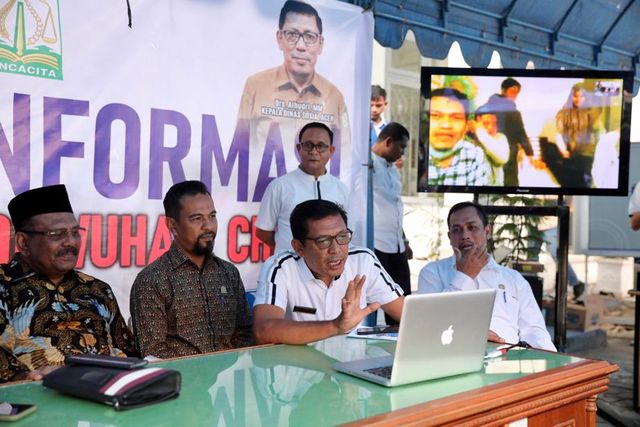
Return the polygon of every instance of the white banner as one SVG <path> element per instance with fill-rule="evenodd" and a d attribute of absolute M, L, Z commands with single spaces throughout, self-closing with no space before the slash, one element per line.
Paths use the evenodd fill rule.
<path fill-rule="evenodd" d="M 329 169 L 351 188 L 350 227 L 355 230 L 354 243 L 364 243 L 366 164 L 367 153 L 373 17 L 359 8 L 333 0 L 310 1 L 322 20 L 322 37 L 315 50 L 303 58 L 282 49 L 277 40 L 278 19 L 284 0 L 229 0 L 131 1 L 132 29 L 127 26 L 126 1 L 46 0 L 0 0 L 0 231 L 0 262 L 7 262 L 14 250 L 6 205 L 13 196 L 30 188 L 65 183 L 81 226 L 89 230 L 83 240 L 77 267 L 111 284 L 127 318 L 130 287 L 138 271 L 169 249 L 170 237 L 164 223 L 162 198 L 172 184 L 188 179 L 200 179 L 210 188 L 218 213 L 218 231 L 214 253 L 238 266 L 247 289 L 255 289 L 258 270 L 268 254 L 266 246 L 255 237 L 253 224 L 264 190 L 272 179 L 296 168 L 295 141 L 299 127 L 310 121 L 323 121 L 336 131 L 338 148 Z M 301 102 L 269 95 L 268 77 L 281 68 L 288 54 L 306 67 L 316 60 L 315 70 L 332 94 L 317 91 L 321 101 Z M 240 101 L 255 100 L 250 109 Z"/>

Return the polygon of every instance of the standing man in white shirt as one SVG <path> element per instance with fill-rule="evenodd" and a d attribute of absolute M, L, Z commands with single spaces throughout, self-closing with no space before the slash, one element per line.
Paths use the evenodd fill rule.
<path fill-rule="evenodd" d="M 344 207 L 348 205 L 349 192 L 345 184 L 327 172 L 326 166 L 335 151 L 333 144 L 333 133 L 328 126 L 319 122 L 312 122 L 305 125 L 299 133 L 299 141 L 296 147 L 300 157 L 300 163 L 297 169 L 272 181 L 268 186 L 263 197 L 256 224 L 256 235 L 268 245 L 273 252 L 291 249 L 292 234 L 289 223 L 289 217 L 295 206 L 304 201 L 312 199 L 320 199 L 332 201 Z"/>
<path fill-rule="evenodd" d="M 496 297 L 490 327 L 489 340 L 497 342 L 514 344 L 524 341 L 533 347 L 548 350 L 557 351 L 545 326 L 544 319 L 535 299 L 529 283 L 515 270 L 499 265 L 487 252 L 486 243 L 491 231 L 485 212 L 480 206 L 472 202 L 463 202 L 455 205 L 450 209 L 447 220 L 449 229 L 448 236 L 454 252 L 454 256 L 427 264 L 420 272 L 418 289 L 419 293 L 429 293 L 484 289 L 496 289 Z"/>
<path fill-rule="evenodd" d="M 388 106 L 387 93 L 385 89 L 378 85 L 371 85 L 371 98 L 370 102 L 371 112 L 370 117 L 371 121 L 370 130 L 370 143 L 372 147 L 375 143 L 381 131 L 388 123 L 383 114 L 386 110 Z M 395 165 L 398 169 L 402 169 L 404 161 L 403 157 L 401 157 L 395 161 Z"/>
<path fill-rule="evenodd" d="M 393 165 L 403 154 L 409 139 L 409 133 L 405 127 L 398 123 L 392 122 L 387 124 L 381 132 L 372 148 L 374 212 L 374 241 L 375 253 L 383 266 L 396 283 L 400 285 L 405 295 L 411 294 L 410 273 L 408 260 L 413 256 L 407 241 L 404 237 L 403 226 L 403 205 L 401 197 L 401 180 L 399 170 Z M 387 324 L 395 324 L 394 320 L 386 315 Z"/>

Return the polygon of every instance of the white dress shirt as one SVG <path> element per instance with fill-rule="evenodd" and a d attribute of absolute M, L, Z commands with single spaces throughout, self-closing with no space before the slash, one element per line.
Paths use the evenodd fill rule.
<path fill-rule="evenodd" d="M 372 152 L 373 168 L 374 223 L 375 249 L 386 253 L 402 253 L 406 249 L 404 244 L 402 223 L 403 221 L 403 205 L 401 197 L 401 176 L 396 166 Z"/>
<path fill-rule="evenodd" d="M 272 181 L 268 186 L 263 197 L 255 226 L 263 230 L 275 232 L 275 252 L 292 249 L 291 245 L 292 235 L 289 220 L 292 210 L 301 202 L 314 199 L 322 199 L 336 203 L 346 210 L 349 202 L 349 192 L 345 184 L 335 177 L 327 173 L 317 178 L 304 172 L 299 167 L 295 170 Z"/>
<path fill-rule="evenodd" d="M 516 343 L 520 341 L 525 341 L 533 347 L 557 351 L 546 328 L 544 319 L 535 299 L 529 283 L 517 271 L 500 265 L 491 257 L 477 277 L 473 279 L 455 268 L 455 257 L 450 257 L 445 259 L 429 263 L 420 272 L 419 276 L 418 293 L 432 293 L 464 290 L 487 289 L 496 289 L 496 295 L 490 328 L 508 343 Z"/>
<path fill-rule="evenodd" d="M 335 278 L 328 287 L 322 280 L 315 278 L 304 260 L 292 251 L 281 252 L 269 258 L 262 267 L 258 282 L 255 304 L 270 304 L 280 307 L 285 313 L 285 318 L 297 321 L 309 321 L 332 320 L 339 316 L 342 310 L 341 302 L 344 297 L 349 282 L 357 275 L 366 275 L 366 280 L 361 293 L 360 307 L 364 308 L 369 303 L 377 302 L 384 305 L 400 297 L 404 292 L 384 270 L 375 256 L 369 249 L 351 246 L 343 274 Z"/>

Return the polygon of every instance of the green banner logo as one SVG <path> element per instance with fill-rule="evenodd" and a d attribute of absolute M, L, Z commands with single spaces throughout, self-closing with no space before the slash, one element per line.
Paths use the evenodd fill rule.
<path fill-rule="evenodd" d="M 45 78 L 62 80 L 62 59 L 59 12 L 58 0 L 0 0 L 0 72 L 10 73 Z"/>

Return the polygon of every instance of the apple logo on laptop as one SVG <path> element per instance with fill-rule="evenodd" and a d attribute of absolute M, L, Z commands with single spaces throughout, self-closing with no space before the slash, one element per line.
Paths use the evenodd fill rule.
<path fill-rule="evenodd" d="M 441 337 L 441 341 L 442 345 L 450 345 L 453 340 L 453 335 L 454 331 L 453 329 L 453 325 L 450 325 L 447 329 L 442 332 Z"/>

